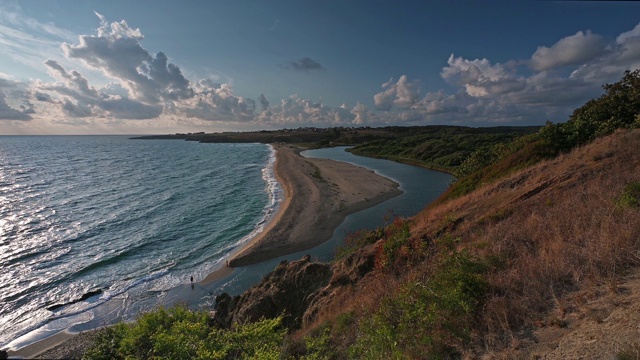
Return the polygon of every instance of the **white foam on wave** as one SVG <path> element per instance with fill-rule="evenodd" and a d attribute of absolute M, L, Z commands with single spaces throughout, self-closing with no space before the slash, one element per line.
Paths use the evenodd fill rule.
<path fill-rule="evenodd" d="M 173 266 L 173 262 L 166 267 L 140 278 L 132 279 L 129 283 L 118 289 L 112 290 L 105 290 L 102 294 L 100 298 L 100 302 L 105 302 L 109 300 L 114 297 L 127 292 L 133 288 L 143 284 L 149 283 L 155 280 L 167 275 L 169 273 L 169 269 Z"/>
<path fill-rule="evenodd" d="M 243 245 L 264 231 L 265 228 L 273 219 L 277 213 L 281 204 L 284 199 L 284 194 L 282 188 L 275 175 L 276 150 L 272 145 L 268 145 L 270 150 L 270 154 L 265 166 L 262 170 L 262 178 L 265 183 L 265 190 L 269 197 L 269 201 L 262 211 L 262 216 L 250 233 L 242 238 L 232 246 L 234 248 Z"/>
<path fill-rule="evenodd" d="M 118 288 L 105 290 L 100 293 L 78 302 L 66 305 L 58 311 L 53 311 L 53 315 L 42 319 L 40 322 L 35 323 L 15 335 L 19 336 L 9 343 L 2 345 L 14 350 L 19 349 L 63 330 L 92 321 L 95 317 L 93 310 L 118 296 L 123 296 L 127 297 L 130 290 L 134 288 L 154 281 L 168 274 L 169 270 L 165 268 L 140 278 L 132 279 Z"/>
<path fill-rule="evenodd" d="M 276 215 L 283 200 L 283 191 L 275 176 L 276 149 L 268 144 L 268 151 L 263 147 L 256 149 L 261 151 L 249 154 L 263 159 L 257 161 L 251 160 L 243 165 L 248 168 L 261 169 L 261 181 L 252 182 L 252 191 L 263 191 L 262 200 L 267 193 L 266 202 L 263 207 L 252 208 L 261 212 L 254 215 L 255 224 L 245 224 L 244 231 L 251 230 L 248 235 L 233 238 L 220 248 L 216 247 L 216 254 L 204 264 L 196 268 L 186 269 L 182 266 L 175 270 L 175 263 L 171 263 L 143 276 L 125 279 L 113 279 L 101 285 L 102 292 L 81 301 L 70 303 L 53 311 L 44 308 L 40 309 L 42 316 L 37 318 L 32 317 L 29 322 L 19 324 L 22 328 L 9 334 L 0 334 L 0 345 L 5 346 L 10 340 L 12 348 L 21 347 L 50 335 L 53 332 L 71 328 L 75 325 L 87 324 L 100 326 L 109 322 L 112 317 L 110 311 L 114 311 L 114 319 L 122 314 L 128 315 L 132 312 L 126 309 L 127 298 L 131 295 L 146 305 L 163 298 L 165 294 L 175 287 L 189 283 L 189 277 L 193 275 L 196 280 L 207 275 L 213 270 L 223 266 L 233 250 L 246 243 L 264 231 L 265 228 Z M 66 238 L 78 238 L 80 228 L 88 226 L 79 222 L 86 219 L 77 220 L 64 218 L 64 222 L 53 231 L 57 243 Z M 100 220 L 90 225 L 100 231 L 114 231 L 105 227 L 105 216 L 101 216 Z M 68 253 L 72 247 L 64 245 L 63 249 Z M 125 213 L 132 210 L 127 206 L 121 213 Z M 134 233 L 127 238 L 131 241 L 136 234 Z M 0 323 L 0 331 L 5 329 Z M 48 235 L 50 241 L 53 235 Z M 130 201 L 137 200 L 133 197 Z"/>

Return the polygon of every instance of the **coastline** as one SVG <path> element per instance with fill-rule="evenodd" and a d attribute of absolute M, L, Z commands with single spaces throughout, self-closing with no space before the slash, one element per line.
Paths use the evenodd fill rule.
<path fill-rule="evenodd" d="M 276 257 L 313 248 L 331 238 L 333 232 L 348 215 L 381 203 L 402 193 L 399 189 L 399 184 L 368 169 L 343 162 L 328 159 L 306 158 L 299 154 L 303 149 L 289 145 L 275 144 L 276 152 L 275 175 L 283 189 L 285 198 L 278 212 L 262 233 L 240 248 L 229 260 L 229 266 L 237 267 L 255 264 Z"/>
<path fill-rule="evenodd" d="M 374 206 L 402 193 L 398 188 L 399 184 L 368 169 L 343 162 L 325 159 L 305 158 L 299 154 L 304 149 L 288 145 L 272 144 L 276 150 L 276 162 L 274 168 L 274 173 L 284 192 L 284 198 L 276 214 L 268 222 L 262 232 L 233 252 L 229 260 L 229 266 L 223 266 L 210 273 L 197 284 L 206 285 L 231 275 L 236 267 L 254 264 L 280 256 L 312 248 L 329 239 L 335 230 L 349 214 Z M 77 346 L 84 346 L 94 340 L 93 332 L 89 331 L 77 334 L 64 331 L 14 351 L 9 351 L 9 356 L 22 358 L 47 357 L 67 351 L 77 351 Z"/>

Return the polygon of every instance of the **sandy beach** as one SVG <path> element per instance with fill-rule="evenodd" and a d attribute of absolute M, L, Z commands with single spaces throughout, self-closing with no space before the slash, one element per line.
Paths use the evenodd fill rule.
<path fill-rule="evenodd" d="M 243 266 L 256 263 L 280 256 L 312 248 L 331 238 L 335 229 L 339 226 L 347 215 L 378 204 L 403 192 L 398 189 L 399 184 L 389 179 L 376 174 L 371 170 L 346 163 L 327 159 L 304 158 L 299 153 L 302 149 L 289 145 L 274 145 L 277 151 L 275 168 L 276 176 L 285 193 L 285 199 L 278 213 L 263 232 L 241 248 L 229 262 L 230 267 Z"/>
<path fill-rule="evenodd" d="M 387 178 L 377 175 L 373 171 L 347 163 L 324 159 L 303 158 L 299 153 L 303 149 L 288 145 L 273 145 L 277 151 L 275 169 L 276 176 L 284 191 L 285 198 L 277 214 L 260 234 L 235 252 L 229 262 L 229 267 L 223 267 L 213 272 L 199 283 L 207 284 L 227 276 L 233 272 L 233 268 L 257 263 L 276 257 L 312 248 L 331 238 L 333 231 L 337 228 L 347 215 L 373 206 L 402 193 L 398 188 L 399 184 Z M 94 331 L 77 335 L 66 332 L 62 332 L 14 352 L 10 351 L 8 355 L 27 358 L 40 357 L 56 357 L 80 353 L 94 338 Z"/>

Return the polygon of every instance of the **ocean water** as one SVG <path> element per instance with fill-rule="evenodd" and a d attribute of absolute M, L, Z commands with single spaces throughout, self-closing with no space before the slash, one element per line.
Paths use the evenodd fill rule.
<path fill-rule="evenodd" d="M 197 282 L 224 262 L 232 249 L 258 232 L 278 207 L 282 194 L 273 175 L 274 152 L 270 146 L 258 144 L 199 144 L 194 142 L 157 140 L 131 140 L 122 136 L 0 136 L 0 349 L 23 335 L 40 329 L 53 332 L 77 324 L 95 322 L 99 314 L 103 323 L 109 319 L 124 319 L 155 305 L 182 284 L 188 284 L 192 275 Z"/>
<path fill-rule="evenodd" d="M 257 282 L 283 260 L 296 260 L 307 254 L 320 261 L 330 261 L 347 235 L 360 229 L 382 226 L 389 214 L 406 217 L 414 215 L 446 189 L 452 179 L 450 175 L 390 161 L 356 156 L 337 148 L 303 151 L 302 156 L 330 158 L 366 167 L 400 183 L 402 194 L 383 203 L 348 216 L 328 241 L 314 248 L 234 270 L 232 275 L 208 284 L 197 284 L 210 272 L 223 266 L 231 251 L 258 234 L 276 211 L 284 196 L 273 174 L 275 155 L 271 146 L 258 144 L 204 144 L 174 140 L 131 140 L 122 136 L 80 136 L 22 137 L 0 136 L 0 348 L 8 347 L 15 350 L 63 330 L 76 332 L 135 318 L 139 313 L 159 306 L 181 302 L 194 309 L 211 309 L 219 292 L 239 294 Z M 196 283 L 190 284 L 191 275 Z"/>

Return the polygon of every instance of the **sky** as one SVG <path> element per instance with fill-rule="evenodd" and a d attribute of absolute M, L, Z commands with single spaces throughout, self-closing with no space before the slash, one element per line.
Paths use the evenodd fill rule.
<path fill-rule="evenodd" d="M 187 0 L 183 1 L 101 0 L 0 0 L 0 135 L 43 134 L 153 134 L 260 130 L 305 127 L 451 125 L 477 126 L 532 125 L 566 121 L 573 110 L 590 99 L 602 95 L 602 85 L 620 80 L 626 70 L 640 69 L 640 2 L 519 1 L 261 0 L 249 1 Z"/>

